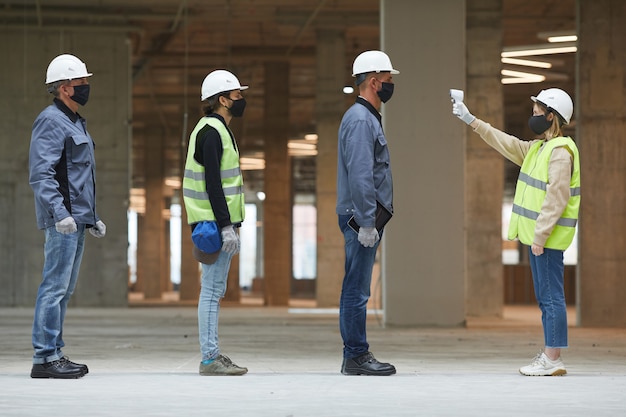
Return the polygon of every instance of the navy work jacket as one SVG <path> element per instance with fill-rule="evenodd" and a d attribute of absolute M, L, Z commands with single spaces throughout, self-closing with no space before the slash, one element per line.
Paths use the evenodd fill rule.
<path fill-rule="evenodd" d="M 78 224 L 85 224 L 89 227 L 94 226 L 99 219 L 96 213 L 95 191 L 96 171 L 94 152 L 94 143 L 86 128 L 86 120 L 73 112 L 58 99 L 54 99 L 54 102 L 41 112 L 33 124 L 29 156 L 29 181 L 34 193 L 37 225 L 40 230 L 56 225 L 55 223 L 71 215 Z"/>

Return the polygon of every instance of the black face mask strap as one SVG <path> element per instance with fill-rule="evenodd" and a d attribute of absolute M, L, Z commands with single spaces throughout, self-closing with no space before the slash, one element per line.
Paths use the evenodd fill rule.
<path fill-rule="evenodd" d="M 552 108 L 551 107 L 547 107 L 547 111 L 548 113 L 552 113 L 558 120 L 561 126 L 565 124 L 565 120 L 561 117 L 559 113 Z"/>
<path fill-rule="evenodd" d="M 230 92 L 225 92 L 227 93 L 223 93 L 219 96 L 222 97 L 223 97 L 231 101 L 233 100 L 230 97 Z M 228 109 L 230 108 L 225 106 L 223 107 L 226 107 Z M 219 103 L 219 99 L 218 97 L 218 101 Z"/>

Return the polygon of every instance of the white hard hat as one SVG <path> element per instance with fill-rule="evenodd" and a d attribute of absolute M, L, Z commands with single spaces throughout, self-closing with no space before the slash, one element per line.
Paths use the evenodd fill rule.
<path fill-rule="evenodd" d="M 389 56 L 383 52 L 376 50 L 372 50 L 370 51 L 366 51 L 357 56 L 353 64 L 353 72 L 352 76 L 355 77 L 360 74 L 372 72 L 389 72 L 392 74 L 399 74 L 399 72 L 393 68 Z"/>
<path fill-rule="evenodd" d="M 215 70 L 207 75 L 202 83 L 201 92 L 201 101 L 220 93 L 236 90 L 244 90 L 250 88 L 247 86 L 241 86 L 239 81 L 235 75 L 225 70 Z"/>
<path fill-rule="evenodd" d="M 542 104 L 550 110 L 556 112 L 565 124 L 569 124 L 571 118 L 573 113 L 573 103 L 571 97 L 563 90 L 556 88 L 552 88 L 543 90 L 536 96 L 531 96 L 531 101 Z"/>
<path fill-rule="evenodd" d="M 66 80 L 70 80 L 92 76 L 92 74 L 87 72 L 85 63 L 75 56 L 68 54 L 62 54 L 53 59 L 48 66 L 46 74 L 46 85 L 57 81 Z"/>

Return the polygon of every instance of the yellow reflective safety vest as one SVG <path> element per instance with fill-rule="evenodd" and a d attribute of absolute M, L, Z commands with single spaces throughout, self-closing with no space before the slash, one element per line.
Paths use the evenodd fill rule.
<path fill-rule="evenodd" d="M 553 249 L 566 250 L 574 239 L 580 204 L 580 163 L 578 149 L 571 137 L 558 137 L 547 141 L 539 141 L 531 147 L 523 162 L 517 183 L 508 235 L 509 239 L 519 238 L 522 243 L 529 246 L 533 244 L 536 221 L 540 213 L 545 196 L 548 183 L 548 166 L 553 150 L 558 147 L 566 147 L 572 156 L 573 162 L 573 171 L 570 183 L 570 197 L 565 209 L 543 247 Z"/>
<path fill-rule="evenodd" d="M 239 152 L 232 139 L 228 129 L 217 117 L 203 117 L 197 124 L 191 134 L 188 146 L 183 182 L 183 196 L 189 224 L 205 221 L 216 221 L 215 216 L 206 190 L 205 173 L 205 168 L 195 160 L 194 155 L 196 147 L 196 139 L 199 131 L 207 125 L 216 129 L 220 136 L 223 149 L 220 167 L 222 187 L 230 215 L 231 223 L 240 223 L 244 220 L 245 212 L 245 206 L 243 190 L 243 179 L 240 168 L 239 159 Z"/>

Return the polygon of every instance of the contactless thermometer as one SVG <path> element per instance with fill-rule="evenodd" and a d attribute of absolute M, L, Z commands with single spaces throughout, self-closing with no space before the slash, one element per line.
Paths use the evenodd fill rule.
<path fill-rule="evenodd" d="M 454 89 L 450 89 L 450 96 L 452 100 L 454 103 L 458 103 L 463 102 L 464 96 L 464 91 L 462 90 Z"/>

